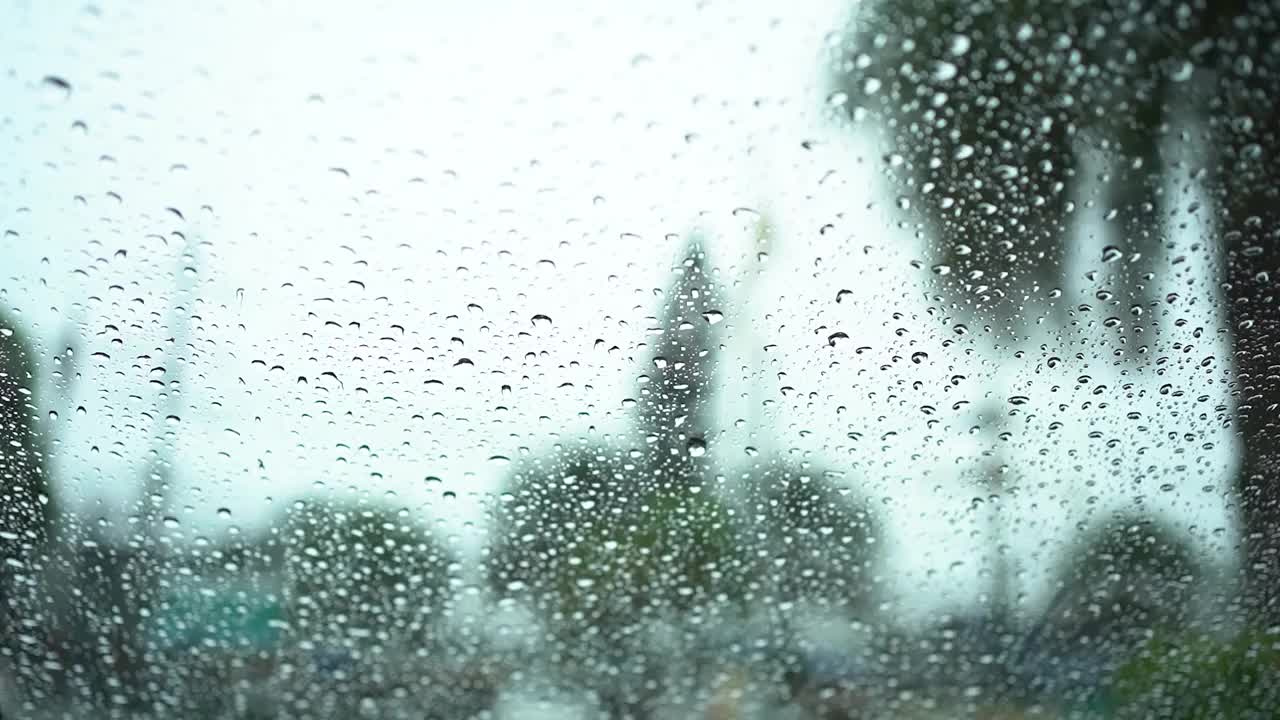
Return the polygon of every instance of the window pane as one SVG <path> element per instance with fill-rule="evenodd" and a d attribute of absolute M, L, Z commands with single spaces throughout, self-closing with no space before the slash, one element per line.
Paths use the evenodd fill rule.
<path fill-rule="evenodd" d="M 657 2 L 615 7 L 497 1 L 460 7 L 392 1 L 371 5 L 260 3 L 206 7 L 16 4 L 1 11 L 0 234 L 0 718 L 392 718 L 1271 717 L 1280 697 L 1280 452 L 1272 419 L 1280 405 L 1279 316 L 1270 278 L 1280 262 L 1280 8 L 1273 2 L 807 0 L 790 4 Z"/>

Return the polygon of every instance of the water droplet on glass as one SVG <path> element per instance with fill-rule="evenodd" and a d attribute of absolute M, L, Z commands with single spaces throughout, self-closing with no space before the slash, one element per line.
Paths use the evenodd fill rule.
<path fill-rule="evenodd" d="M 51 99 L 60 100 L 65 100 L 70 97 L 72 90 L 71 84 L 65 79 L 59 76 L 53 75 L 47 75 L 42 80 L 41 85 L 45 92 Z"/>
<path fill-rule="evenodd" d="M 687 450 L 690 456 L 695 457 L 701 457 L 705 455 L 707 450 L 705 440 L 699 437 L 690 437 L 687 442 Z"/>

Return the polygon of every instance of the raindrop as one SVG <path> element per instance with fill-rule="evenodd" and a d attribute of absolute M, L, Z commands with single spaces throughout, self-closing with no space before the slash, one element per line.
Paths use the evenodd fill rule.
<path fill-rule="evenodd" d="M 836 347 L 838 343 L 848 340 L 849 336 L 843 332 L 836 332 L 829 335 L 827 339 L 829 346 Z"/>
<path fill-rule="evenodd" d="M 707 450 L 705 440 L 700 437 L 690 437 L 687 441 L 687 450 L 690 456 L 695 457 L 701 457 L 705 455 Z"/>
<path fill-rule="evenodd" d="M 42 80 L 41 85 L 51 97 L 62 100 L 69 98 L 72 91 L 72 86 L 67 80 L 59 76 L 53 75 L 47 75 Z"/>
<path fill-rule="evenodd" d="M 536 314 L 531 319 L 531 323 L 535 326 L 550 326 L 552 322 L 551 318 L 547 315 L 541 314 Z"/>
<path fill-rule="evenodd" d="M 1102 262 L 1113 262 L 1120 259 L 1123 255 L 1122 251 L 1118 248 L 1114 246 L 1105 246 L 1102 252 Z"/>
<path fill-rule="evenodd" d="M 917 351 L 911 355 L 911 361 L 915 364 L 920 364 L 929 358 L 926 352 L 921 351 Z"/>
<path fill-rule="evenodd" d="M 702 316 L 707 323 L 713 325 L 717 324 L 723 320 L 724 316 L 720 311 L 712 310 L 702 314 Z"/>

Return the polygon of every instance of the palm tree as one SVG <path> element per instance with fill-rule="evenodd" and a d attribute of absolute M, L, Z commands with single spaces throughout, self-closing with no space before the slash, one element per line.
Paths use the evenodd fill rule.
<path fill-rule="evenodd" d="M 1244 449 L 1237 487 L 1244 527 L 1246 602 L 1261 627 L 1280 624 L 1280 450 L 1275 419 L 1280 403 L 1280 383 L 1274 358 L 1280 337 L 1280 312 L 1271 282 L 1280 266 L 1280 137 L 1280 8 L 1274 3 L 1237 1 L 1218 4 L 1216 15 L 1210 14 L 1213 52 L 1208 54 L 1215 82 L 1209 124 L 1220 154 L 1215 185 L 1226 272 L 1227 316 L 1234 343 L 1236 419 Z"/>
<path fill-rule="evenodd" d="M 1236 487 L 1243 515 L 1247 603 L 1259 622 L 1269 624 L 1280 618 L 1280 508 L 1280 452 L 1271 418 L 1280 403 L 1280 382 L 1271 359 L 1280 325 L 1270 286 L 1272 273 L 1280 269 L 1280 163 L 1280 138 L 1280 10 L 1275 3 L 1238 0 L 1186 3 L 1177 13 L 1117 0 L 1022 1 L 987 5 L 948 0 L 874 0 L 856 17 L 851 51 L 839 69 L 836 80 L 855 113 L 875 116 L 895 149 L 891 164 L 905 188 L 904 203 L 918 209 L 940 271 L 953 278 L 952 299 L 962 304 L 1013 294 L 1012 314 L 1034 318 L 1036 304 L 1025 301 L 1060 283 L 1066 210 L 1083 185 L 1075 170 L 1082 137 L 1099 142 L 1111 165 L 1101 192 L 1109 216 L 1105 255 L 1127 262 L 1112 280 L 1128 295 L 1136 317 L 1155 300 L 1148 286 L 1161 252 L 1162 187 L 1172 170 L 1164 155 L 1170 123 L 1189 106 L 1208 109 L 1199 119 L 1218 154 L 1210 181 L 1225 267 L 1224 287 L 1236 369 L 1236 424 L 1244 447 Z"/>
<path fill-rule="evenodd" d="M 1017 331 L 1024 330 L 1037 313 L 1049 309 L 1052 290 L 1061 286 L 1069 205 L 1077 186 L 1076 116 L 1066 98 L 1081 81 L 1060 38 L 1073 34 L 1081 2 L 1041 3 L 1029 0 L 989 5 L 951 0 L 885 0 L 867 3 L 855 19 L 850 53 L 839 69 L 836 85 L 856 116 L 866 114 L 877 120 L 891 148 L 888 165 L 901 186 L 900 206 L 910 209 L 930 243 L 934 271 L 964 314 Z"/>

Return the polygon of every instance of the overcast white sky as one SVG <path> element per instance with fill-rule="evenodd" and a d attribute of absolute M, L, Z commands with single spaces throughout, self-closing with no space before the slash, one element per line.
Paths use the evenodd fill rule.
<path fill-rule="evenodd" d="M 451 3 L 439 10 L 426 3 L 231 3 L 207 12 L 155 1 L 93 11 L 56 3 L 18 3 L 0 13 L 0 174 L 0 299 L 34 327 L 46 362 L 71 322 L 87 333 L 74 403 L 86 409 L 49 422 L 65 441 L 57 453 L 72 503 L 126 498 L 167 412 L 151 379 L 183 377 L 173 434 L 185 533 L 213 533 L 228 521 L 251 526 L 302 493 L 371 490 L 457 526 L 471 520 L 506 468 L 488 458 L 545 448 L 566 432 L 617 432 L 647 351 L 642 347 L 687 231 L 706 227 L 725 298 L 727 354 L 721 365 L 723 433 L 710 449 L 726 472 L 750 462 L 743 448 L 791 452 L 846 471 L 886 514 L 893 563 L 889 587 L 915 613 L 964 602 L 981 588 L 985 521 L 973 503 L 984 468 L 1009 466 L 1010 547 L 1035 595 L 1054 549 L 1088 513 L 1141 506 L 1226 547 L 1235 540 L 1227 499 L 1235 443 L 1220 425 L 1231 370 L 1214 294 L 1216 271 L 1198 216 L 1180 212 L 1162 282 L 1179 293 L 1146 365 L 1114 366 L 1105 313 L 1083 314 L 1072 331 L 997 351 L 980 331 L 959 338 L 933 302 L 924 249 L 901 229 L 872 139 L 832 125 L 823 111 L 823 47 L 847 10 L 839 1 L 787 3 Z M 1105 279 L 1094 209 L 1085 212 L 1065 303 L 1086 302 Z M 177 332 L 171 298 L 184 281 L 195 289 L 189 351 L 164 346 Z M 1007 413 L 1011 395 L 1030 398 L 1007 422 L 1010 441 L 970 431 L 984 407 Z M 758 255 L 755 217 L 742 206 L 764 212 L 775 227 L 765 260 Z M 1184 182 L 1169 189 L 1180 209 L 1197 199 Z M 52 74 L 71 84 L 69 95 L 41 80 Z M 852 339 L 833 348 L 825 338 L 838 330 Z"/>

